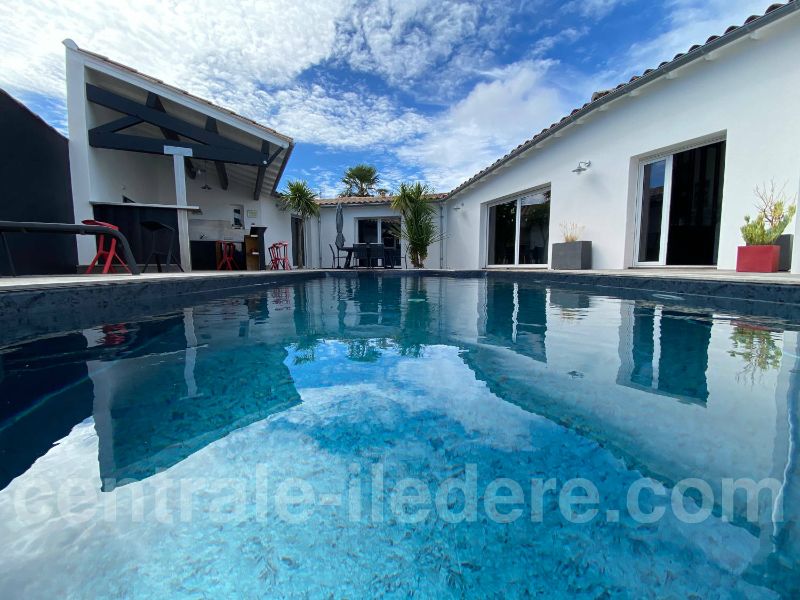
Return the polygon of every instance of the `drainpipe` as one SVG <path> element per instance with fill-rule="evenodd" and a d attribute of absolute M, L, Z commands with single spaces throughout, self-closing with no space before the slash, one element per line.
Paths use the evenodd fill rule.
<path fill-rule="evenodd" d="M 318 268 L 322 269 L 322 260 L 321 237 L 321 213 L 317 215 L 318 235 Z"/>
<path fill-rule="evenodd" d="M 444 222 L 443 203 L 439 201 L 439 218 L 440 248 L 439 268 L 442 269 L 444 268 Z"/>

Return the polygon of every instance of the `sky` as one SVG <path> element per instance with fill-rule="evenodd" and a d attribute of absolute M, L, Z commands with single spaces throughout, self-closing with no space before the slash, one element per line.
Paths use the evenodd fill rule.
<path fill-rule="evenodd" d="M 0 85 L 66 135 L 66 119 L 63 39 L 72 38 L 81 48 L 97 52 L 292 136 L 297 144 L 281 183 L 303 178 L 323 197 L 335 196 L 343 189 L 340 180 L 346 167 L 363 162 L 377 166 L 384 186 L 393 191 L 401 181 L 422 181 L 445 193 L 590 98 L 592 92 L 614 86 L 747 18 L 765 12 L 769 0 L 475 0 L 263 0 L 259 2 L 194 0 L 83 1 L 5 0 L 0 7 Z"/>

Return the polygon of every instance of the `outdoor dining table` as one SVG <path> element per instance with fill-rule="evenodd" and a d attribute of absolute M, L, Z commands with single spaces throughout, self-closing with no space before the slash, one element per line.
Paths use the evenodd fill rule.
<path fill-rule="evenodd" d="M 385 266 L 385 248 L 383 244 L 366 243 L 352 246 L 339 248 L 340 251 L 346 252 L 346 257 L 344 266 L 345 270 L 351 268 L 353 255 L 360 253 L 357 251 L 367 248 L 366 256 L 360 257 L 367 260 L 367 266 L 371 268 L 374 266 L 373 261 L 380 260 L 382 265 Z M 378 249 L 379 254 L 373 254 L 373 249 Z"/>

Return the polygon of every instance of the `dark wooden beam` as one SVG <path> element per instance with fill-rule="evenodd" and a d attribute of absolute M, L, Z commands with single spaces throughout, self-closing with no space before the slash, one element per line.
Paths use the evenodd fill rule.
<path fill-rule="evenodd" d="M 87 99 L 92 102 L 131 116 L 135 116 L 164 130 L 170 131 L 172 135 L 179 135 L 205 144 L 231 148 L 243 148 L 243 145 L 180 119 L 155 107 L 160 103 L 160 99 L 153 107 L 142 104 L 91 84 L 86 84 Z"/>
<path fill-rule="evenodd" d="M 155 154 L 164 154 L 164 146 L 174 146 L 191 149 L 193 158 L 204 160 L 218 161 L 236 164 L 259 166 L 264 162 L 264 155 L 255 150 L 244 147 L 240 149 L 224 148 L 195 143 L 182 140 L 174 141 L 118 133 L 100 132 L 91 129 L 88 136 L 91 147 L 124 150 Z"/>
<path fill-rule="evenodd" d="M 146 105 L 149 107 L 164 113 L 166 113 L 165 107 L 158 96 L 150 91 L 147 96 Z M 195 179 L 197 174 L 197 170 L 189 157 L 184 157 L 184 162 L 186 173 L 191 179 Z M 164 127 L 158 127 L 165 138 L 174 141 L 178 141 L 180 138 L 177 133 Z"/>
<path fill-rule="evenodd" d="M 219 180 L 220 186 L 223 190 L 227 190 L 229 185 L 227 171 L 224 162 L 218 161 L 214 162 L 216 168 L 217 174 Z M 218 133 L 218 129 L 216 119 L 207 116 L 206 126 L 206 130 L 210 131 L 214 133 Z"/>
<path fill-rule="evenodd" d="M 103 125 L 94 128 L 93 131 L 108 132 L 117 132 L 143 122 L 140 118 L 132 116 L 125 116 Z"/>

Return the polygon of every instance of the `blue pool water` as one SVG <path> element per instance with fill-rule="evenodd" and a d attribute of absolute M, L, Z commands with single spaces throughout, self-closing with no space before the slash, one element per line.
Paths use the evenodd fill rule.
<path fill-rule="evenodd" d="M 485 279 L 364 277 L 320 279 L 196 305 L 168 314 L 14 341 L 0 348 L 0 597 L 274 598 L 450 597 L 705 598 L 791 598 L 800 593 L 800 472 L 798 462 L 797 402 L 800 391 L 800 316 L 766 317 L 687 299 L 650 296 L 622 299 L 591 289 L 564 289 Z M 726 496 L 726 481 L 745 478 L 775 486 L 750 499 L 742 490 Z"/>

